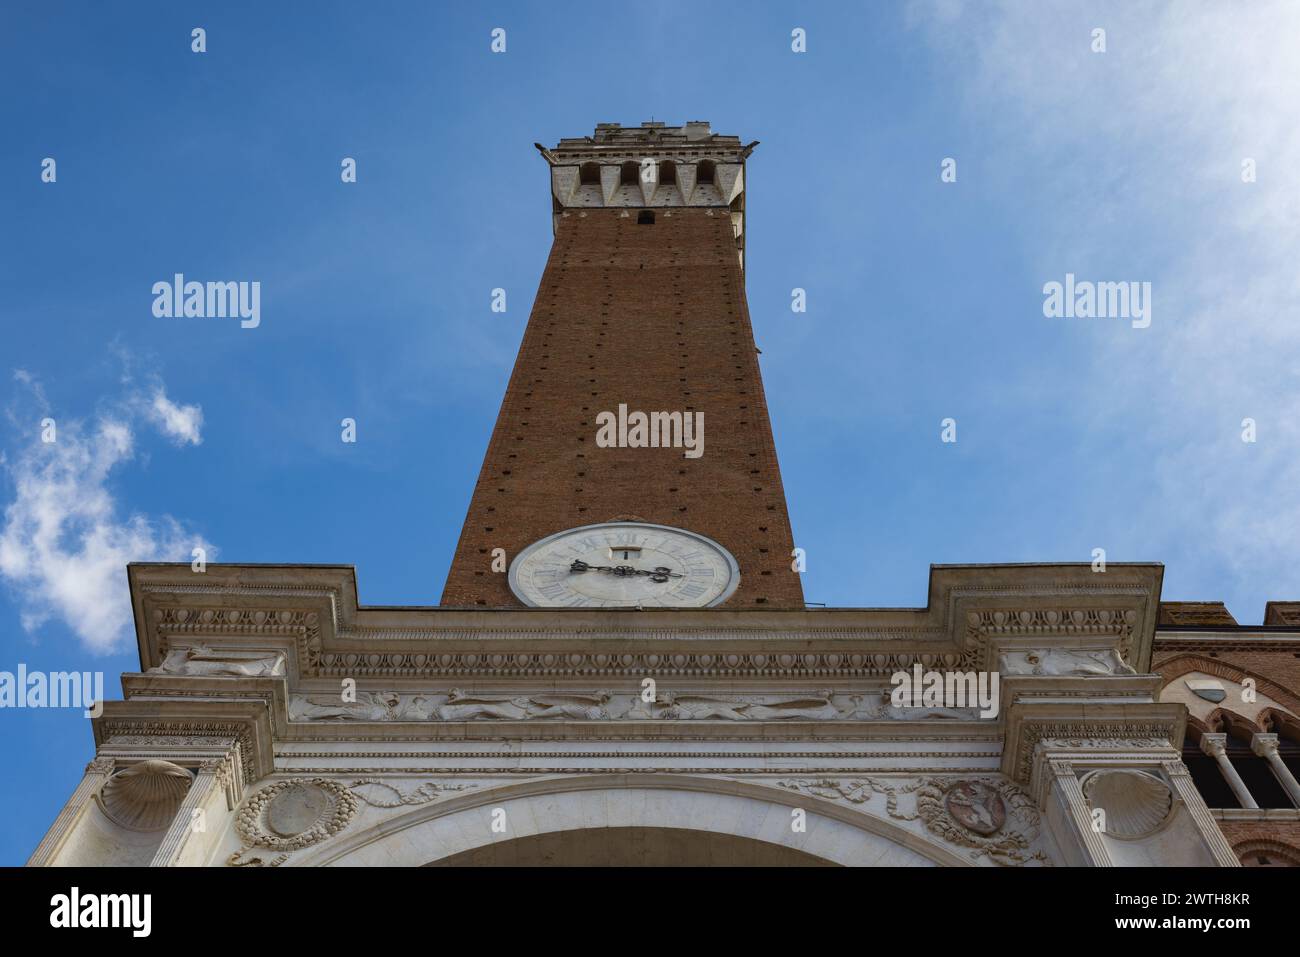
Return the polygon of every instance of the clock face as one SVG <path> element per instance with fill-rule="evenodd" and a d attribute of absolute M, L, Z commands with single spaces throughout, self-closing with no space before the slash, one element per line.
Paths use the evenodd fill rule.
<path fill-rule="evenodd" d="M 739 584 L 739 565 L 726 549 L 707 537 L 681 529 L 635 522 L 614 522 L 571 529 L 547 537 L 527 547 L 511 563 L 508 583 L 518 599 L 533 607 L 702 607 L 719 604 L 731 596 Z"/>

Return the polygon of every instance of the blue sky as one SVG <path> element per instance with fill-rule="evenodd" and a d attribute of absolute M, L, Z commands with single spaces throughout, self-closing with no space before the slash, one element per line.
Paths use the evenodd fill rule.
<path fill-rule="evenodd" d="M 748 295 L 797 543 L 807 551 L 806 599 L 838 606 L 921 606 L 930 563 L 1088 561 L 1099 546 L 1111 561 L 1163 561 L 1166 599 L 1223 599 L 1242 623 L 1259 623 L 1267 599 L 1300 599 L 1300 412 L 1296 339 L 1300 69 L 1287 45 L 1300 31 L 1296 5 L 971 3 L 747 4 L 661 1 L 652 5 L 506 4 L 14 3 L 0 12 L 0 318 L 0 506 L 0 670 L 101 669 L 115 698 L 118 673 L 139 667 L 126 622 L 124 558 L 181 560 L 202 540 L 225 562 L 355 563 L 364 604 L 435 604 L 550 243 L 548 180 L 532 144 L 590 132 L 596 122 L 710 120 L 715 130 L 762 141 L 748 166 Z M 3 711 L 7 777 L 0 789 L 0 864 L 22 863 L 73 788 L 93 750 L 89 725 L 77 711 Z M 150 287 L 173 275 L 262 282 L 262 324 L 154 318 Z M 1083 279 L 1153 283 L 1153 324 L 1044 318 L 1042 286 L 1070 272 Z M 45 416 L 56 419 L 61 459 L 38 441 Z M 340 183 L 341 157 L 357 158 L 358 183 Z M 358 443 L 339 442 L 341 418 L 357 419 Z M 791 288 L 807 289 L 808 313 L 790 312 Z M 940 443 L 942 418 L 958 420 L 958 442 Z M 493 287 L 508 289 L 506 314 L 489 311 Z M 207 29 L 207 53 L 190 52 L 193 27 Z M 791 52 L 792 28 L 807 29 L 808 52 Z M 490 53 L 492 28 L 507 30 L 506 53 Z M 957 159 L 957 182 L 939 181 L 944 157 Z M 41 183 L 42 158 L 57 160 L 57 182 Z M 1241 442 L 1243 418 L 1257 420 L 1258 442 Z M 1242 159 L 1256 160 L 1258 181 L 1242 183 Z M 1106 53 L 1091 50 L 1096 27 L 1107 29 Z"/>

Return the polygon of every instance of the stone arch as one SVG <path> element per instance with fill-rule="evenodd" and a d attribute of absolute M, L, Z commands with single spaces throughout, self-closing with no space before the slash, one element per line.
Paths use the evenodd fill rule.
<path fill-rule="evenodd" d="M 694 776 L 633 773 L 542 779 L 463 793 L 383 820 L 309 851 L 291 864 L 299 866 L 352 865 L 418 866 L 428 864 L 493 844 L 531 836 L 599 828 L 682 829 L 762 842 L 808 854 L 822 861 L 845 866 L 902 865 L 971 866 L 971 860 L 892 821 L 877 818 L 821 798 L 762 785 Z M 492 812 L 502 809 L 509 830 L 494 834 L 490 826 Z M 797 807 L 806 811 L 806 831 L 793 831 L 791 811 Z"/>
<path fill-rule="evenodd" d="M 1174 680 L 1192 672 L 1200 672 L 1231 681 L 1238 684 L 1245 678 L 1253 679 L 1258 690 L 1263 692 L 1275 701 L 1300 713 L 1300 696 L 1286 688 L 1263 676 L 1223 660 L 1191 653 L 1173 656 L 1152 667 L 1163 679 L 1157 697 Z"/>
<path fill-rule="evenodd" d="M 1249 742 L 1253 735 L 1264 730 L 1263 726 L 1253 719 L 1226 707 L 1219 707 L 1206 716 L 1204 724 L 1213 732 L 1222 732 L 1241 741 Z"/>
<path fill-rule="evenodd" d="M 1300 718 L 1294 715 L 1276 708 L 1268 708 L 1261 712 L 1258 718 L 1258 722 L 1265 731 L 1278 734 L 1281 738 L 1295 742 L 1300 744 Z"/>
<path fill-rule="evenodd" d="M 1243 866 L 1267 866 L 1300 867 L 1300 849 L 1274 840 L 1258 839 L 1242 841 L 1234 845 L 1232 849 Z"/>

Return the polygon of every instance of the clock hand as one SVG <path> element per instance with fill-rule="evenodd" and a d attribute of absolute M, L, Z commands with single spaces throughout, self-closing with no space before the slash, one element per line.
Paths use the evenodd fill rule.
<path fill-rule="evenodd" d="M 622 577 L 641 575 L 650 577 L 652 581 L 659 583 L 667 582 L 671 578 L 679 578 L 684 576 L 679 573 L 671 572 L 667 567 L 659 566 L 652 570 L 636 569 L 629 565 L 611 566 L 592 565 L 580 560 L 574 560 L 570 566 L 570 573 L 582 573 L 590 570 L 609 573 Z"/>

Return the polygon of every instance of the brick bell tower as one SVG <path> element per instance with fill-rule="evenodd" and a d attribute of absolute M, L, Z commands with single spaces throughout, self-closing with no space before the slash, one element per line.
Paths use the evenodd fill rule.
<path fill-rule="evenodd" d="M 537 144 L 549 166 L 555 238 L 476 486 L 441 600 L 443 606 L 475 606 L 803 608 L 801 584 L 792 567 L 793 540 L 744 293 L 745 161 L 756 144 L 714 133 L 704 121 L 673 128 L 651 121 L 635 129 L 600 123 L 592 136 L 564 139 L 551 151 Z"/>

